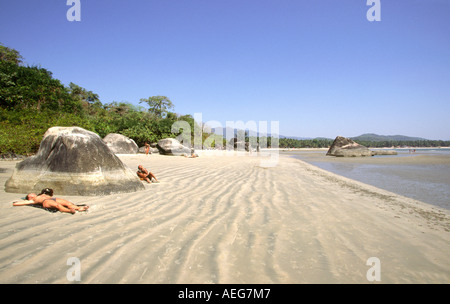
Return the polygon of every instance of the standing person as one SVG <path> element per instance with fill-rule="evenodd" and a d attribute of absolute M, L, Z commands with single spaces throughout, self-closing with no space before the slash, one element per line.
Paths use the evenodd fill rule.
<path fill-rule="evenodd" d="M 145 146 L 145 154 L 148 155 L 150 150 L 150 146 L 146 141 Z"/>
<path fill-rule="evenodd" d="M 143 180 L 147 181 L 148 183 L 152 183 L 152 179 L 154 179 L 156 183 L 160 183 L 159 182 L 153 173 L 150 172 L 141 165 L 139 165 L 138 168 L 137 174 L 140 179 Z"/>

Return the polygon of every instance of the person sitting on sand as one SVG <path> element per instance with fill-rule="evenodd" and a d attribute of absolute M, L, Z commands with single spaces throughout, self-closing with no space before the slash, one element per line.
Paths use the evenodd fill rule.
<path fill-rule="evenodd" d="M 150 172 L 141 165 L 139 165 L 138 168 L 137 174 L 140 179 L 143 180 L 147 181 L 148 183 L 152 183 L 152 179 L 154 179 L 156 183 L 160 183 L 159 182 L 156 177 L 155 177 L 153 173 Z"/>
<path fill-rule="evenodd" d="M 184 156 L 187 158 L 195 158 L 199 156 L 195 153 L 194 149 L 191 149 L 191 155 L 190 156 L 186 155 Z"/>
<path fill-rule="evenodd" d="M 56 209 L 62 212 L 70 213 L 74 214 L 77 211 L 86 211 L 90 206 L 78 206 L 64 199 L 59 198 L 55 198 L 47 194 L 42 194 L 38 195 L 34 193 L 31 193 L 26 196 L 26 201 L 13 202 L 13 206 L 36 205 L 40 205 L 44 208 L 52 209 Z M 54 191 L 50 189 L 52 195 Z"/>

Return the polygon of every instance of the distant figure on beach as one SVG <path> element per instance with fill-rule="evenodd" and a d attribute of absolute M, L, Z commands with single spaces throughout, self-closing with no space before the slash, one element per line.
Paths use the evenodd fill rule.
<path fill-rule="evenodd" d="M 137 174 L 140 179 L 143 180 L 147 181 L 148 183 L 152 183 L 152 179 L 154 179 L 156 183 L 160 183 L 159 182 L 153 173 L 150 172 L 141 165 L 139 165 L 138 168 Z"/>
<path fill-rule="evenodd" d="M 146 141 L 145 146 L 145 154 L 148 155 L 150 150 L 150 146 Z"/>
<path fill-rule="evenodd" d="M 191 150 L 191 155 L 190 156 L 186 155 L 184 156 L 187 158 L 194 158 L 198 157 L 198 155 L 194 153 L 194 149 Z"/>
<path fill-rule="evenodd" d="M 39 205 L 44 208 L 51 209 L 56 209 L 62 212 L 75 214 L 77 210 L 78 211 L 86 211 L 90 206 L 78 206 L 64 199 L 52 197 L 53 193 L 53 189 L 46 188 L 38 195 L 34 193 L 31 193 L 26 196 L 26 201 L 13 202 L 13 206 L 35 205 Z M 45 192 L 50 193 L 52 195 L 45 194 Z M 43 191 L 45 190 L 51 190 L 49 191 Z"/>

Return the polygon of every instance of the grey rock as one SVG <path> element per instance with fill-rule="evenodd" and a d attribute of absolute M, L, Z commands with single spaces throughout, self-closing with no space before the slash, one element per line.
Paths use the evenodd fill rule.
<path fill-rule="evenodd" d="M 133 192 L 145 189 L 136 174 L 131 171 L 107 146 L 97 134 L 78 127 L 52 127 L 45 133 L 39 149 L 36 155 L 28 158 L 17 164 L 12 175 L 5 184 L 5 192 L 22 193 L 38 192 L 44 188 L 53 188 L 55 195 L 77 195 L 81 196 L 102 195 L 117 193 Z"/>
<path fill-rule="evenodd" d="M 165 138 L 167 139 L 162 139 L 158 141 L 157 145 L 157 149 L 158 149 L 160 154 L 163 155 L 171 155 L 178 156 L 187 154 L 190 155 L 191 151 L 191 149 L 187 147 L 182 145 L 179 141 L 173 138 Z"/>
<path fill-rule="evenodd" d="M 372 156 L 372 151 L 366 147 L 359 144 L 350 139 L 338 135 L 329 149 L 326 155 L 330 156 L 345 157 L 359 157 Z"/>
<path fill-rule="evenodd" d="M 371 152 L 373 156 L 378 155 L 395 155 L 399 154 L 395 151 L 391 150 L 376 150 Z"/>
<path fill-rule="evenodd" d="M 115 133 L 111 133 L 106 136 L 103 140 L 113 153 L 118 154 L 137 154 L 139 149 L 139 148 L 135 142 L 131 139 L 123 135 Z"/>

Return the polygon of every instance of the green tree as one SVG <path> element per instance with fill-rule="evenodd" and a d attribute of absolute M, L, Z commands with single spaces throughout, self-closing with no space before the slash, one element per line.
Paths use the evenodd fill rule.
<path fill-rule="evenodd" d="M 71 82 L 70 82 L 69 86 L 67 90 L 73 100 L 81 105 L 86 113 L 88 113 L 92 115 L 96 115 L 103 107 L 98 95 L 90 91 Z"/>
<path fill-rule="evenodd" d="M 7 47 L 0 43 L 0 61 L 2 61 L 12 63 L 18 65 L 22 63 L 23 58 L 17 50 L 10 48 Z"/>
<path fill-rule="evenodd" d="M 91 104 L 100 102 L 98 94 L 93 93 L 92 91 L 88 91 L 85 89 L 71 82 L 70 82 L 68 90 L 70 95 L 74 98 Z"/>
<path fill-rule="evenodd" d="M 66 89 L 59 80 L 53 78 L 51 72 L 43 68 L 37 67 L 29 67 L 19 66 L 10 62 L 0 61 L 0 106 L 6 108 L 19 110 L 27 108 L 36 110 L 47 109 L 51 109 L 55 111 L 74 112 L 79 113 L 83 110 L 80 102 L 71 98 Z"/>
<path fill-rule="evenodd" d="M 144 98 L 140 99 L 140 103 L 147 103 L 149 107 L 149 112 L 155 114 L 157 118 L 162 118 L 168 114 L 168 110 L 174 108 L 173 104 L 168 97 L 164 96 L 152 96 L 146 99 Z"/>

